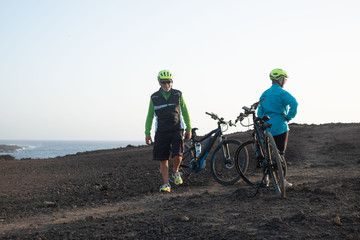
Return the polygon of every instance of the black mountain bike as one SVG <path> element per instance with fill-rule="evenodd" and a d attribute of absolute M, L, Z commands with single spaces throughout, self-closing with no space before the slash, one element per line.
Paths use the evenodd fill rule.
<path fill-rule="evenodd" d="M 251 186 L 257 187 L 256 195 L 260 187 L 264 187 L 266 176 L 269 176 L 270 183 L 275 189 L 278 194 L 283 198 L 285 197 L 285 189 L 284 180 L 286 173 L 287 167 L 285 159 L 281 157 L 278 150 L 272 134 L 264 131 L 272 126 L 269 124 L 264 124 L 270 119 L 267 115 L 261 118 L 256 116 L 255 112 L 258 106 L 264 99 L 253 104 L 250 108 L 246 107 L 243 107 L 244 112 L 238 116 L 235 122 L 240 121 L 241 125 L 247 127 L 254 125 L 254 130 L 252 134 L 252 139 L 243 143 L 237 150 L 235 155 L 236 161 L 236 167 L 243 180 Z M 241 122 L 250 115 L 252 115 L 252 124 L 245 125 Z M 248 167 L 245 173 L 242 166 L 245 157 L 248 161 Z"/>
<path fill-rule="evenodd" d="M 210 153 L 211 150 L 217 140 L 220 142 L 213 153 L 210 166 L 212 175 L 217 182 L 224 185 L 230 185 L 235 183 L 241 178 L 235 166 L 235 152 L 241 144 L 240 141 L 233 139 L 227 139 L 223 136 L 223 132 L 226 131 L 229 126 L 236 126 L 230 121 L 227 122 L 223 120 L 225 119 L 218 117 L 215 113 L 205 113 L 209 115 L 215 120 L 217 120 L 218 127 L 205 135 L 199 139 L 195 139 L 197 127 L 192 129 L 192 137 L 189 145 L 185 144 L 185 149 L 182 162 L 179 169 L 182 174 L 182 178 L 185 183 L 193 172 L 197 173 L 204 169 L 206 164 L 206 159 Z M 242 158 L 243 163 L 239 163 L 239 166 L 243 165 L 247 167 L 247 158 Z M 201 142 L 206 139 L 208 139 L 201 151 Z M 245 172 L 246 168 L 241 170 Z"/>

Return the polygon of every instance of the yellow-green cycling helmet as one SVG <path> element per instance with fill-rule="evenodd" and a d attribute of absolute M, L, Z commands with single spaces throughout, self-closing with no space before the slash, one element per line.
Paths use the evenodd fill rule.
<path fill-rule="evenodd" d="M 159 72 L 158 75 L 158 80 L 167 79 L 171 79 L 172 81 L 172 73 L 168 70 L 163 70 Z"/>
<path fill-rule="evenodd" d="M 277 82 L 280 78 L 285 77 L 283 78 L 288 78 L 288 76 L 286 72 L 282 69 L 276 68 L 277 69 L 273 69 L 270 73 L 270 79 L 272 80 L 276 80 Z"/>

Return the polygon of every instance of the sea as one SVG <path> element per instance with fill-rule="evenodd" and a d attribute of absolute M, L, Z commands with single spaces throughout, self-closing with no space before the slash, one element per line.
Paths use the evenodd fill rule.
<path fill-rule="evenodd" d="M 71 154 L 75 154 L 81 152 L 100 150 L 113 149 L 117 148 L 126 147 L 130 145 L 137 146 L 144 145 L 146 141 L 73 141 L 35 140 L 0 140 L 0 144 L 9 145 L 16 145 L 22 147 L 22 149 L 19 149 L 13 152 L 1 152 L 0 155 L 10 155 L 14 157 L 19 160 L 26 158 L 39 159 L 52 158 L 59 157 Z"/>

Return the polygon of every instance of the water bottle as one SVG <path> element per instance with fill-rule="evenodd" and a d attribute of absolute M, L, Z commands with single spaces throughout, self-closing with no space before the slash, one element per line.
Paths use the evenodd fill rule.
<path fill-rule="evenodd" d="M 259 143 L 256 141 L 254 145 L 255 150 L 257 159 L 261 159 L 263 158 L 262 151 L 261 151 Z"/>
<path fill-rule="evenodd" d="M 195 145 L 196 153 L 196 157 L 199 157 L 201 152 L 201 145 L 198 141 Z"/>

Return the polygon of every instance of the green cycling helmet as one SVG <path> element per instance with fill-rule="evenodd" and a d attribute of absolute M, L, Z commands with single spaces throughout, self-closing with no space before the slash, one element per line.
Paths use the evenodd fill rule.
<path fill-rule="evenodd" d="M 172 79 L 172 73 L 168 70 L 163 70 L 159 72 L 158 75 L 158 80 L 169 79 L 173 80 Z"/>
<path fill-rule="evenodd" d="M 286 72 L 282 69 L 276 68 L 277 69 L 273 69 L 270 73 L 270 79 L 272 80 L 276 80 L 277 82 L 280 78 L 285 77 L 283 78 L 288 78 L 288 76 Z"/>

